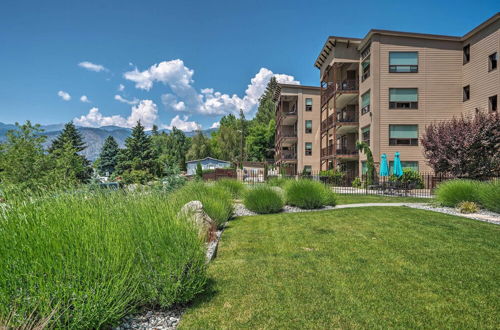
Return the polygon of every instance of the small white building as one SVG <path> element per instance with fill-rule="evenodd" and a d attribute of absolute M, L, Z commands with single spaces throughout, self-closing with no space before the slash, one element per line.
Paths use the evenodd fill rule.
<path fill-rule="evenodd" d="M 196 173 L 196 168 L 198 163 L 200 163 L 202 168 L 202 170 L 214 170 L 218 168 L 230 168 L 231 166 L 231 162 L 217 159 L 211 157 L 207 157 L 203 159 L 187 161 L 186 163 L 187 171 L 187 175 L 195 175 Z"/>

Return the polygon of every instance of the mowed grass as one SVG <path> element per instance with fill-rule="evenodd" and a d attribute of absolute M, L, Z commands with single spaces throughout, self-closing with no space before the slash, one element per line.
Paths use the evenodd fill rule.
<path fill-rule="evenodd" d="M 500 322 L 499 308 L 500 276 L 500 226 L 437 213 L 401 207 L 379 207 L 290 214 L 280 214 L 238 218 L 230 223 L 222 238 L 217 257 L 209 266 L 209 286 L 206 292 L 198 297 L 183 317 L 180 324 L 181 329 L 284 328 L 302 329 L 307 328 L 496 328 Z"/>
<path fill-rule="evenodd" d="M 407 197 L 391 196 L 369 195 L 342 194 L 336 194 L 337 200 L 338 205 L 344 204 L 367 203 L 401 203 L 405 202 L 418 203 L 430 203 L 434 201 L 432 198 Z"/>

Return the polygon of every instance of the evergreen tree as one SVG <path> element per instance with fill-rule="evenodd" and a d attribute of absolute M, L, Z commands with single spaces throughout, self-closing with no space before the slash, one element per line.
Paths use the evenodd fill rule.
<path fill-rule="evenodd" d="M 125 141 L 125 149 L 120 150 L 116 167 L 116 172 L 123 175 L 126 171 L 130 175 L 135 176 L 130 172 L 137 171 L 141 171 L 141 177 L 148 176 L 153 176 L 157 174 L 158 170 L 158 163 L 155 158 L 155 153 L 152 146 L 151 137 L 146 134 L 145 131 L 144 126 L 138 121 L 136 126 L 132 130 L 131 136 L 128 137 Z"/>
<path fill-rule="evenodd" d="M 266 89 L 262 95 L 259 100 L 259 104 L 256 115 L 254 119 L 257 123 L 264 124 L 268 124 L 271 120 L 275 119 L 275 111 L 276 107 L 275 96 L 279 90 L 279 86 L 277 81 L 275 77 L 271 77 Z"/>
<path fill-rule="evenodd" d="M 154 136 L 158 136 L 159 134 L 158 127 L 155 123 L 152 127 L 152 135 Z"/>
<path fill-rule="evenodd" d="M 198 179 L 202 179 L 203 177 L 203 173 L 202 166 L 200 162 L 198 162 L 196 168 L 196 170 L 195 174 Z"/>
<path fill-rule="evenodd" d="M 118 145 L 116 141 L 112 136 L 108 136 L 105 141 L 101 150 L 98 161 L 98 167 L 97 167 L 99 174 L 104 175 L 111 175 L 115 170 L 117 163 L 117 158 L 119 150 Z"/>
<path fill-rule="evenodd" d="M 71 149 L 74 151 L 75 156 L 71 163 L 75 165 L 74 160 L 78 159 L 78 164 L 74 168 L 76 178 L 81 182 L 86 182 L 91 178 L 92 169 L 89 162 L 85 157 L 85 156 L 78 154 L 86 148 L 86 146 L 80 133 L 72 122 L 68 122 L 65 126 L 63 130 L 56 138 L 48 149 L 49 153 L 53 155 L 61 155 Z M 56 163 L 61 165 L 61 161 Z"/>
<path fill-rule="evenodd" d="M 205 137 L 201 130 L 198 130 L 194 136 L 191 141 L 191 146 L 186 155 L 186 160 L 192 160 L 201 159 L 207 157 L 211 155 L 210 144 L 209 139 Z"/>

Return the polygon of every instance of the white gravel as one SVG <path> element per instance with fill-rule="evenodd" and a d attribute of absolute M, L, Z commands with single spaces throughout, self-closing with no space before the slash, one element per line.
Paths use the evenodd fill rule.
<path fill-rule="evenodd" d="M 114 330 L 139 329 L 143 330 L 148 329 L 167 330 L 176 329 L 179 322 L 181 316 L 184 311 L 184 307 L 175 307 L 165 311 L 151 311 L 151 310 L 141 313 L 137 315 L 128 316 L 123 319 L 123 323 L 119 326 L 114 328 Z"/>

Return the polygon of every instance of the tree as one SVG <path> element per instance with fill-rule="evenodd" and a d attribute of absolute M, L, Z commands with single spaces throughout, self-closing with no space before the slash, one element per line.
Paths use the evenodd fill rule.
<path fill-rule="evenodd" d="M 186 155 L 186 160 L 193 160 L 200 159 L 211 156 L 210 143 L 209 139 L 205 137 L 201 130 L 197 130 L 196 134 L 192 139 L 190 148 Z"/>
<path fill-rule="evenodd" d="M 276 108 L 275 97 L 279 89 L 279 86 L 276 78 L 273 76 L 270 80 L 266 88 L 266 89 L 262 95 L 259 100 L 259 104 L 256 115 L 254 120 L 258 123 L 263 123 L 268 124 L 271 120 L 275 119 L 275 112 Z"/>
<path fill-rule="evenodd" d="M 33 190 L 40 186 L 42 187 L 57 183 L 56 180 L 50 178 L 50 173 L 52 166 L 50 159 L 45 153 L 43 148 L 43 144 L 46 140 L 46 136 L 42 135 L 43 131 L 38 124 L 32 125 L 30 121 L 26 121 L 23 125 L 16 124 L 16 129 L 8 131 L 6 137 L 6 141 L 0 145 L 0 181 L 4 184 L 16 185 L 20 191 L 28 189 Z"/>
<path fill-rule="evenodd" d="M 81 182 L 81 173 L 87 171 L 88 166 L 82 161 L 82 157 L 77 154 L 76 150 L 72 144 L 71 141 L 67 140 L 64 145 L 53 150 L 50 156 L 54 165 L 53 173 L 56 177 L 60 179 L 68 185 L 76 185 Z"/>
<path fill-rule="evenodd" d="M 373 156 L 371 150 L 369 146 L 366 142 L 362 141 L 358 141 L 356 144 L 356 148 L 366 154 L 367 160 L 366 162 L 367 166 L 367 177 L 366 184 L 368 185 L 372 185 L 375 177 L 375 169 Z"/>
<path fill-rule="evenodd" d="M 76 157 L 74 157 L 71 163 L 75 165 L 74 171 L 77 179 L 81 182 L 86 182 L 91 178 L 92 169 L 89 162 L 85 157 L 85 156 L 78 154 L 86 148 L 86 146 L 80 133 L 72 122 L 68 122 L 65 126 L 62 132 L 53 140 L 51 145 L 48 149 L 49 153 L 53 155 L 61 155 L 69 150 L 73 150 Z M 78 158 L 79 164 L 72 162 Z M 60 165 L 61 161 L 56 163 Z"/>
<path fill-rule="evenodd" d="M 97 168 L 100 175 L 111 175 L 115 170 L 117 164 L 117 160 L 119 149 L 118 143 L 116 141 L 112 136 L 108 136 L 105 141 L 101 150 L 98 160 L 98 164 Z"/>
<path fill-rule="evenodd" d="M 152 147 L 151 137 L 146 134 L 144 129 L 139 120 L 136 125 L 132 130 L 132 134 L 125 140 L 125 149 L 120 150 L 118 156 L 118 160 L 116 168 L 116 172 L 120 175 L 130 177 L 132 181 L 136 178 L 140 178 L 141 183 L 151 178 L 158 174 L 159 170 L 158 162 L 156 161 L 154 149 Z M 136 176 L 132 171 L 139 171 Z"/>
<path fill-rule="evenodd" d="M 425 131 L 421 139 L 421 143 L 424 149 L 424 154 L 429 164 L 437 174 L 449 174 L 460 177 L 480 178 L 483 177 L 498 176 L 500 173 L 500 113 L 494 113 L 488 114 L 480 112 L 471 118 L 456 118 L 446 121 L 434 123 L 426 127 Z"/>
<path fill-rule="evenodd" d="M 267 125 L 252 125 L 247 139 L 247 149 L 248 159 L 254 161 L 264 161 L 268 158 L 272 158 L 272 152 L 274 144 L 275 128 L 275 121 L 271 120 Z"/>
<path fill-rule="evenodd" d="M 203 177 L 203 173 L 202 166 L 200 162 L 197 162 L 196 170 L 195 174 L 198 179 L 202 179 Z"/>

